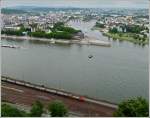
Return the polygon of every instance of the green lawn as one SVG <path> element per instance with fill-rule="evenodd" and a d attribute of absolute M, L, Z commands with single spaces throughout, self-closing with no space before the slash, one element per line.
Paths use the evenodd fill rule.
<path fill-rule="evenodd" d="M 133 37 L 135 34 L 131 33 L 119 33 L 121 34 L 115 33 L 116 34 L 111 33 L 107 32 L 109 33 L 104 33 L 104 35 L 111 38 L 120 40 L 121 41 L 128 41 L 139 44 L 148 44 L 149 43 L 149 39 L 147 38 L 146 37 L 145 41 L 139 40 Z"/>

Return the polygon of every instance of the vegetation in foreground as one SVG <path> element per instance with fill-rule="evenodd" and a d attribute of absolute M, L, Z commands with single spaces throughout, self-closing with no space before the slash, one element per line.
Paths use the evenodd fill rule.
<path fill-rule="evenodd" d="M 149 115 L 149 104 L 147 100 L 141 97 L 136 97 L 138 98 L 130 99 L 126 100 L 122 102 L 118 105 L 118 109 L 113 113 L 114 117 L 148 117 Z M 44 107 L 41 102 L 37 101 L 33 104 L 33 105 L 30 111 L 30 113 L 28 113 L 24 111 L 18 109 L 10 105 L 6 104 L 2 104 L 1 111 L 2 117 L 41 117 L 43 113 L 45 113 Z M 68 111 L 67 107 L 62 103 L 64 102 L 58 101 L 57 100 L 50 103 L 49 104 L 47 108 L 50 115 L 50 116 L 55 117 L 64 117 L 68 116 Z"/>
<path fill-rule="evenodd" d="M 117 117 L 148 117 L 149 115 L 149 104 L 146 100 L 141 97 L 137 97 L 139 98 L 131 99 L 127 100 L 120 103 L 119 106 L 118 110 L 114 113 L 114 116 Z"/>
<path fill-rule="evenodd" d="M 2 104 L 1 109 L 1 116 L 4 117 L 26 117 L 27 115 L 28 114 L 24 111 L 18 109 L 7 104 Z"/>
<path fill-rule="evenodd" d="M 35 101 L 37 102 L 33 103 L 32 107 L 29 113 L 28 113 L 25 111 L 19 109 L 11 105 L 6 104 L 2 104 L 1 109 L 1 116 L 4 117 L 42 117 L 42 114 L 45 113 L 44 107 L 42 103 L 39 101 Z M 62 103 L 64 102 L 58 101 L 54 101 L 50 103 L 49 103 L 48 107 L 48 111 L 50 115 L 50 116 L 55 117 L 61 117 L 68 116 L 68 111 L 67 107 Z"/>
<path fill-rule="evenodd" d="M 43 104 L 41 102 L 37 101 L 33 104 L 33 105 L 29 114 L 30 117 L 41 117 L 43 112 L 44 112 L 43 108 Z"/>
<path fill-rule="evenodd" d="M 64 102 L 59 101 L 56 101 L 52 102 L 49 106 L 48 110 L 50 111 L 50 116 L 55 117 L 63 117 L 68 115 L 68 113 L 67 115 L 68 111 L 66 107 L 63 103 Z"/>

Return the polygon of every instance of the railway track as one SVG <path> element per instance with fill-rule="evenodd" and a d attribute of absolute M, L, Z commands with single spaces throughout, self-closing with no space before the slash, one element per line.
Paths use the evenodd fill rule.
<path fill-rule="evenodd" d="M 47 104 L 47 102 L 58 99 L 63 101 L 73 113 L 81 114 L 85 114 L 82 116 L 112 116 L 113 112 L 117 109 L 117 105 L 111 103 L 103 102 L 105 101 L 100 101 L 82 96 L 60 90 L 49 88 L 48 88 L 44 86 L 32 84 L 28 82 L 20 81 L 7 77 L 2 76 L 2 100 L 6 100 L 12 102 L 19 103 L 23 103 L 29 105 L 30 105 L 36 100 L 40 100 Z"/>

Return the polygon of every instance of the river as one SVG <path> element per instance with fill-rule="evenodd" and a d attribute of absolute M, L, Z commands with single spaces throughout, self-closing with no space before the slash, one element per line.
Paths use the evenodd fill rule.
<path fill-rule="evenodd" d="M 126 42 L 112 41 L 105 37 L 98 31 L 91 29 L 95 22 L 91 21 L 92 22 L 70 22 L 69 24 L 77 28 L 82 29 L 85 34 L 92 37 L 96 38 L 100 40 L 110 41 L 112 45 L 111 47 L 90 46 L 86 45 L 80 45 L 76 44 L 72 45 L 44 44 L 33 43 L 26 41 L 2 40 L 2 44 L 18 45 L 25 48 L 22 49 L 2 48 L 2 75 L 9 76 L 14 78 L 48 86 L 49 87 L 57 88 L 95 98 L 105 100 L 116 103 L 118 103 L 124 99 L 132 97 L 142 96 L 148 100 L 148 91 L 149 87 L 148 74 L 148 46 L 141 46 Z M 93 58 L 89 59 L 88 56 L 92 54 Z"/>

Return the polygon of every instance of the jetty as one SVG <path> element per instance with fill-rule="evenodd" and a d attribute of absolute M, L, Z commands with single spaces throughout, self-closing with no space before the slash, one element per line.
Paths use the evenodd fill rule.
<path fill-rule="evenodd" d="M 105 117 L 109 116 L 113 116 L 113 112 L 117 109 L 117 104 L 111 103 L 103 100 L 99 100 L 84 96 L 76 94 L 62 90 L 51 88 L 47 87 L 43 85 L 39 85 L 28 82 L 23 81 L 19 80 L 13 79 L 9 77 L 2 76 L 1 81 L 2 79 L 2 100 L 5 100 L 14 103 L 22 104 L 27 105 L 32 105 L 32 104 L 35 100 L 39 100 L 47 105 L 49 102 L 57 99 L 63 101 L 69 109 L 69 110 L 78 114 L 80 114 L 80 116 L 105 116 Z"/>

